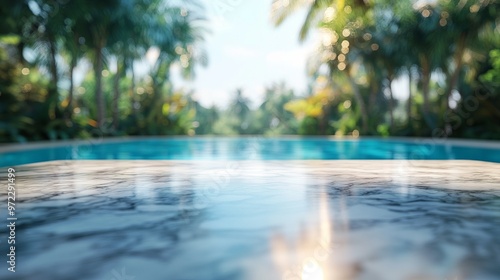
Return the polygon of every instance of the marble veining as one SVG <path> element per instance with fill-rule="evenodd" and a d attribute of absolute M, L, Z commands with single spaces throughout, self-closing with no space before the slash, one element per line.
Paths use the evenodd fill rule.
<path fill-rule="evenodd" d="M 500 164 L 476 161 L 407 161 L 403 160 L 275 161 L 58 161 L 16 166 L 17 204 L 17 272 L 13 274 L 0 268 L 1 279 L 238 279 L 434 279 L 438 280 L 473 279 L 500 279 Z M 0 191 L 0 201 L 6 201 L 5 188 Z M 2 264 L 6 262 L 4 242 L 2 247 Z M 5 237 L 8 231 L 2 226 L 0 236 Z M 0 219 L 5 221 L 6 213 L 2 208 Z M 4 171 L 0 180 L 6 181 Z"/>

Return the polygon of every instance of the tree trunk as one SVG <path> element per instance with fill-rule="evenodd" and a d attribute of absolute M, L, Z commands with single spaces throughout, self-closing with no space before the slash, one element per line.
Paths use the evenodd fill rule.
<path fill-rule="evenodd" d="M 390 122 L 390 131 L 392 132 L 394 128 L 394 100 L 392 88 L 392 83 L 393 81 L 391 77 L 388 77 L 388 87 L 390 96 L 389 99 L 389 104 Z"/>
<path fill-rule="evenodd" d="M 25 47 L 25 43 L 21 40 L 17 45 L 17 51 L 18 59 L 19 63 L 23 66 L 26 65 L 26 61 L 24 57 L 24 52 L 23 54 Z"/>
<path fill-rule="evenodd" d="M 330 112 L 330 104 L 328 101 L 326 105 L 325 103 L 322 107 L 322 114 L 320 115 L 319 130 L 320 134 L 322 135 L 326 135 L 326 132 L 328 124 L 328 119 Z"/>
<path fill-rule="evenodd" d="M 459 75 L 462 68 L 463 62 L 463 55 L 465 51 L 467 37 L 467 33 L 462 33 L 460 36 L 454 58 L 455 64 L 455 68 L 451 74 L 447 78 L 448 81 L 445 94 L 445 104 L 444 108 L 450 109 L 449 105 L 449 101 L 452 92 L 457 86 Z"/>
<path fill-rule="evenodd" d="M 73 115 L 73 110 L 74 88 L 74 71 L 77 65 L 78 59 L 80 54 L 79 49 L 79 37 L 78 33 L 73 33 L 72 41 L 71 47 L 69 48 L 71 59 L 70 58 L 69 80 L 70 84 L 69 86 L 68 97 L 68 101 L 66 109 L 66 115 L 67 119 L 71 119 Z"/>
<path fill-rule="evenodd" d="M 122 67 L 121 67 L 119 58 L 117 56 L 116 66 L 117 68 L 116 73 L 114 77 L 113 88 L 114 93 L 113 94 L 112 110 L 113 120 L 113 127 L 115 131 L 118 129 L 119 123 L 119 101 L 120 95 L 119 82 L 121 77 L 122 71 Z"/>
<path fill-rule="evenodd" d="M 136 104 L 135 91 L 135 77 L 134 66 L 134 62 L 133 59 L 130 63 L 131 79 L 131 84 L 129 92 L 130 92 L 130 100 L 132 107 L 133 112 L 136 119 L 138 118 L 138 110 L 136 107 L 135 102 Z"/>
<path fill-rule="evenodd" d="M 407 115 L 408 127 L 411 127 L 412 123 L 412 76 L 411 67 L 408 67 L 408 80 L 409 78 L 408 87 L 408 92 L 409 94 L 407 102 Z"/>
<path fill-rule="evenodd" d="M 54 89 L 55 90 L 51 93 L 58 97 L 58 73 L 56 57 L 57 57 L 57 52 L 55 39 L 53 35 L 49 35 L 48 39 L 50 55 L 50 65 L 51 81 L 53 85 Z M 55 98 L 53 99 L 57 101 L 57 98 L 53 97 Z"/>
<path fill-rule="evenodd" d="M 422 84 L 423 104 L 423 109 L 424 113 L 428 113 L 429 111 L 429 96 L 430 76 L 430 69 L 426 58 L 422 58 Z"/>
<path fill-rule="evenodd" d="M 433 129 L 434 125 L 432 119 L 430 115 L 430 105 L 429 98 L 430 84 L 431 70 L 429 61 L 427 56 L 421 54 L 420 58 L 422 75 L 421 80 L 422 86 L 423 102 L 423 106 L 422 111 L 424 120 L 429 128 Z"/>
<path fill-rule="evenodd" d="M 48 106 L 48 116 L 51 120 L 59 117 L 59 106 L 58 77 L 58 72 L 56 59 L 57 53 L 55 38 L 53 35 L 49 34 L 47 38 L 47 42 L 49 46 L 49 60 L 50 58 L 49 67 L 49 71 L 51 76 L 51 80 L 48 91 L 46 102 Z"/>
<path fill-rule="evenodd" d="M 68 101 L 66 109 L 66 114 L 68 119 L 72 118 L 73 111 L 73 107 L 74 81 L 74 70 L 76 67 L 76 57 L 73 53 L 73 58 L 72 56 L 70 66 L 69 73 L 69 82 L 70 82 L 68 94 Z"/>
<path fill-rule="evenodd" d="M 355 82 L 353 78 L 351 76 L 349 72 L 350 69 L 347 69 L 346 73 L 350 85 L 353 91 L 354 96 L 359 107 L 361 115 L 362 121 L 362 126 L 361 131 L 362 129 L 362 134 L 366 134 L 368 131 L 368 123 L 369 119 L 364 100 L 363 99 L 358 86 Z"/>
<path fill-rule="evenodd" d="M 99 128 L 103 128 L 105 116 L 105 105 L 104 98 L 102 90 L 102 76 L 103 64 L 102 49 L 102 45 L 97 47 L 96 48 L 96 58 L 94 68 L 96 83 L 95 95 L 97 108 L 97 123 Z"/>
<path fill-rule="evenodd" d="M 371 75 L 370 77 L 369 88 L 369 104 L 377 104 L 377 99 L 379 91 L 378 85 L 379 81 L 377 81 L 377 77 L 375 75 Z M 377 106 L 371 106 L 369 111 L 368 113 L 372 116 L 377 114 Z"/>

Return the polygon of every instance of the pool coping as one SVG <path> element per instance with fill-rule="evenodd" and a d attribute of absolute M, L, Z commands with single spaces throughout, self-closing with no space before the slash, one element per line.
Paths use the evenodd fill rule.
<path fill-rule="evenodd" d="M 485 148 L 500 149 L 500 140 L 483 140 L 469 139 L 447 138 L 406 137 L 387 137 L 365 136 L 361 137 L 337 136 L 314 136 L 284 135 L 275 137 L 271 136 L 255 135 L 225 136 L 199 135 L 201 136 L 178 136 L 128 136 L 66 140 L 46 141 L 19 143 L 10 143 L 0 144 L 0 153 L 14 152 L 24 150 L 28 150 L 61 146 L 90 144 L 95 145 L 103 143 L 120 143 L 141 140 L 181 139 L 237 139 L 235 138 L 248 139 L 293 140 L 297 140 L 301 139 L 306 140 L 321 139 L 333 141 L 350 141 L 369 140 L 392 141 L 399 141 L 409 143 L 427 145 L 441 145 Z"/>
<path fill-rule="evenodd" d="M 16 177 L 22 185 L 33 187 L 50 185 L 50 182 L 57 182 L 66 187 L 70 185 L 67 180 L 80 184 L 97 184 L 91 178 L 105 179 L 115 183 L 149 177 L 154 178 L 170 173 L 189 178 L 204 178 L 199 182 L 206 182 L 207 186 L 214 182 L 225 184 L 230 181 L 240 178 L 258 178 L 265 181 L 275 178 L 287 177 L 289 173 L 298 174 L 302 172 L 313 178 L 328 177 L 330 185 L 338 187 L 370 187 L 390 188 L 399 187 L 432 188 L 476 191 L 481 190 L 495 190 L 500 191 L 500 175 L 498 171 L 500 163 L 466 160 L 339 160 L 335 161 L 323 160 L 276 160 L 262 161 L 256 160 L 244 161 L 223 161 L 157 160 L 56 160 L 54 161 L 33 163 L 16 166 Z M 4 178 L 7 174 L 0 174 L 0 178 Z M 152 182 L 161 180 L 154 179 Z"/>

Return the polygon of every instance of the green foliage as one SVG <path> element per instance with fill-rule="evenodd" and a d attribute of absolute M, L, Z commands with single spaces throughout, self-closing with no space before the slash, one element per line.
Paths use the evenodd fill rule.
<path fill-rule="evenodd" d="M 298 36 L 304 40 L 310 29 L 317 28 L 321 37 L 321 44 L 311 61 L 310 71 L 315 79 L 307 96 L 298 96 L 283 83 L 270 86 L 265 90 L 263 103 L 258 106 L 253 105 L 241 89 L 236 91 L 227 109 L 204 108 L 188 93 L 177 90 L 170 77 L 170 70 L 176 65 L 186 79 L 193 78 L 197 65 L 206 65 L 207 58 L 202 46 L 206 33 L 203 9 L 193 1 L 177 2 L 158 0 L 138 0 L 68 1 L 35 0 L 31 1 L 10 1 L 9 5 L 0 5 L 0 138 L 2 142 L 76 138 L 92 136 L 202 134 L 229 135 L 249 134 L 360 135 L 379 135 L 432 136 L 434 131 L 445 131 L 449 137 L 475 137 L 500 139 L 500 55 L 498 30 L 500 3 L 496 1 L 399 1 L 385 0 L 363 1 L 354 0 L 272 1 L 272 19 L 278 24 L 299 7 L 305 7 L 308 13 Z M 409 100 L 400 100 L 392 90 L 394 82 L 404 76 L 408 77 L 408 87 L 413 89 Z M 138 75 L 134 65 L 148 59 L 147 74 Z M 83 81 L 75 79 L 75 69 L 87 68 Z"/>
<path fill-rule="evenodd" d="M 491 51 L 490 51 L 489 55 L 492 68 L 487 72 L 480 76 L 480 81 L 486 84 L 496 91 L 500 90 L 500 49 L 496 49 Z"/>
<path fill-rule="evenodd" d="M 272 17 L 278 25 L 290 14 L 302 6 L 309 12 L 299 34 L 302 39 L 309 29 L 317 28 L 321 36 L 320 46 L 312 64 L 314 75 L 324 75 L 328 87 L 334 90 L 334 98 L 329 98 L 327 104 L 314 103 L 315 99 L 321 97 L 323 89 L 314 91 L 311 96 L 288 104 L 288 108 L 310 125 L 316 125 L 311 118 L 319 122 L 317 130 L 322 134 L 330 133 L 322 124 L 328 122 L 336 134 L 344 135 L 356 130 L 363 134 L 383 135 L 433 136 L 433 131 L 446 131 L 446 136 L 465 137 L 498 138 L 500 103 L 496 96 L 499 91 L 498 82 L 500 78 L 496 64 L 500 63 L 498 48 L 498 28 L 500 3 L 496 1 L 450 1 L 446 0 L 428 1 L 394 1 L 386 0 L 364 1 L 347 0 L 339 1 L 330 0 L 320 1 L 290 1 L 289 5 L 283 5 L 282 1 L 275 0 L 272 7 Z M 412 96 L 405 102 L 396 99 L 392 90 L 393 81 L 408 73 Z M 488 99 L 478 101 L 479 107 L 465 114 L 461 112 L 475 93 Z M 347 107 L 335 105 L 338 99 L 352 99 L 352 106 Z M 460 125 L 455 125 L 448 115 L 460 115 Z M 485 70 L 485 56 L 491 58 L 491 68 Z M 324 88 L 325 81 L 315 82 Z M 310 133 L 313 131 L 302 129 L 300 133 Z"/>
<path fill-rule="evenodd" d="M 386 124 L 380 124 L 379 126 L 378 124 L 377 130 L 378 134 L 382 136 L 386 137 L 390 135 L 390 130 L 389 132 L 390 127 Z"/>
<path fill-rule="evenodd" d="M 316 117 L 307 116 L 302 119 L 302 120 L 299 125 L 298 132 L 298 134 L 303 135 L 318 135 L 319 133 L 318 127 L 319 125 L 319 121 Z"/>
<path fill-rule="evenodd" d="M 217 114 L 217 120 L 212 122 L 212 128 L 211 133 L 218 135 L 223 135 L 262 134 L 267 135 L 298 134 L 298 123 L 293 114 L 285 109 L 285 105 L 296 98 L 294 92 L 283 83 L 272 85 L 265 90 L 264 100 L 260 106 L 255 109 L 251 108 L 250 100 L 246 98 L 241 90 L 237 90 L 233 99 L 230 104 L 228 109 Z"/>
<path fill-rule="evenodd" d="M 60 139 L 66 139 L 78 137 L 82 126 L 77 122 L 67 121 L 60 117 L 61 113 L 58 109 L 55 102 L 47 98 L 53 90 L 50 86 L 50 82 L 35 68 L 24 67 L 6 58 L 4 49 L 0 49 L 0 142 L 25 142 L 29 140 Z"/>
<path fill-rule="evenodd" d="M 191 1 L 184 3 L 168 3 L 161 0 L 108 0 L 93 2 L 80 0 L 68 1 L 35 0 L 31 1 L 16 1 L 0 7 L 0 97 L 2 102 L 0 106 L 0 141 L 20 141 L 115 135 L 151 135 L 194 134 L 193 120 L 197 109 L 189 107 L 191 100 L 189 96 L 175 92 L 169 78 L 171 65 L 178 64 L 186 77 L 192 76 L 196 65 L 207 63 L 200 44 L 206 31 L 202 26 L 203 21 L 200 6 Z M 134 63 L 143 59 L 147 51 L 153 49 L 158 50 L 158 57 L 151 67 L 149 75 L 142 77 L 135 77 Z M 93 71 L 88 71 L 82 84 L 76 84 L 74 70 L 83 64 L 90 65 Z M 23 56 L 29 52 L 29 61 Z"/>

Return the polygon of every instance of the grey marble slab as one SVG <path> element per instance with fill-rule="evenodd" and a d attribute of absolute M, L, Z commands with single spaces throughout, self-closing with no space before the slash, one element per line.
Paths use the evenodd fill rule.
<path fill-rule="evenodd" d="M 16 166 L 17 203 L 16 240 L 16 274 L 7 271 L 5 238 L 8 233 L 6 226 L 0 227 L 1 243 L 0 279 L 266 279 L 437 279 L 441 280 L 470 279 L 500 279 L 500 164 L 475 161 L 364 161 L 58 161 Z M 0 221 L 6 221 L 6 187 L 0 190 Z M 0 179 L 5 183 L 7 172 L 3 169 Z"/>

